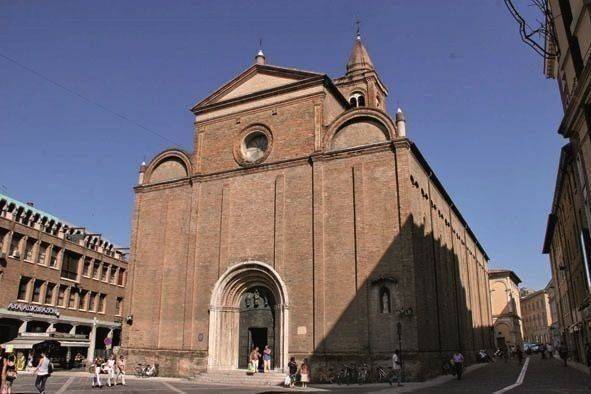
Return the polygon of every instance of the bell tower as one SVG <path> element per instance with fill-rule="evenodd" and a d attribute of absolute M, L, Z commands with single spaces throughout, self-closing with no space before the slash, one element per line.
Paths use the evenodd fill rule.
<path fill-rule="evenodd" d="M 351 52 L 346 67 L 346 72 L 345 76 L 334 80 L 335 84 L 353 107 L 370 107 L 385 110 L 386 106 L 387 89 L 380 79 L 376 71 L 372 61 L 362 41 L 359 29 L 358 28 Z"/>

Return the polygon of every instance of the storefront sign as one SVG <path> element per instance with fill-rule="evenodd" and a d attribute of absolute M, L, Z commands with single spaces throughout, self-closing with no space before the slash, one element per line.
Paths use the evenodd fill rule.
<path fill-rule="evenodd" d="M 10 303 L 7 308 L 9 311 L 13 311 L 31 313 L 35 313 L 47 315 L 59 316 L 59 311 L 55 308 L 51 307 L 47 307 L 39 305 L 35 305 L 20 303 Z"/>

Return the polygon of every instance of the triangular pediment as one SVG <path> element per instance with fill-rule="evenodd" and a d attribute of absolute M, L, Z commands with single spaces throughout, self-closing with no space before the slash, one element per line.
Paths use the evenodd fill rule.
<path fill-rule="evenodd" d="M 311 78 L 324 76 L 323 74 L 281 67 L 266 65 L 259 65 L 257 64 L 250 67 L 232 80 L 224 85 L 209 96 L 194 106 L 192 110 L 195 110 L 215 104 L 247 96 L 255 95 L 259 92 L 264 92 L 302 81 Z"/>

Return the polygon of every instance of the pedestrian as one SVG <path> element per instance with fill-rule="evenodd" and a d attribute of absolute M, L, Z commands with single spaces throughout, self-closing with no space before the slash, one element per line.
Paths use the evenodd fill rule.
<path fill-rule="evenodd" d="M 115 373 L 115 359 L 113 354 L 111 354 L 108 359 L 105 366 L 105 369 L 107 373 L 107 386 L 110 387 L 115 385 L 116 384 Z"/>
<path fill-rule="evenodd" d="M 93 362 L 91 367 L 92 381 L 92 387 L 95 388 L 95 387 L 102 388 L 102 385 L 100 380 L 101 366 L 101 360 L 100 358 L 96 358 Z"/>
<path fill-rule="evenodd" d="M 125 359 L 123 355 L 120 355 L 117 360 L 116 366 L 117 368 L 117 375 L 115 381 L 116 385 L 119 380 L 120 377 L 121 379 L 121 383 L 124 387 L 126 385 L 125 378 L 125 372 L 126 364 Z"/>
<path fill-rule="evenodd" d="M 543 359 L 546 359 L 546 350 L 545 345 L 540 345 L 539 347 L 541 355 L 542 360 Z"/>
<path fill-rule="evenodd" d="M 302 363 L 300 367 L 300 379 L 302 386 L 302 388 L 307 388 L 307 384 L 309 383 L 310 379 L 311 369 L 308 363 L 308 362 L 307 358 L 305 358 Z"/>
<path fill-rule="evenodd" d="M 265 345 L 265 347 L 263 353 L 263 357 L 264 373 L 269 372 L 270 372 L 271 364 L 271 350 L 268 345 Z"/>
<path fill-rule="evenodd" d="M 45 392 L 45 388 L 47 380 L 53 371 L 53 367 L 50 360 L 47 355 L 45 351 L 41 351 L 41 357 L 39 361 L 37 366 L 34 371 L 36 374 L 35 386 L 39 392 L 39 393 L 44 394 Z"/>
<path fill-rule="evenodd" d="M 519 364 L 521 365 L 523 362 L 523 352 L 520 345 L 517 345 L 515 349 L 515 353 L 518 359 Z"/>
<path fill-rule="evenodd" d="M 292 356 L 288 364 L 290 381 L 290 388 L 294 388 L 296 382 L 297 372 L 297 364 L 295 359 L 296 358 Z"/>
<path fill-rule="evenodd" d="M 26 370 L 28 371 L 32 371 L 33 369 L 33 353 L 32 351 L 28 353 L 27 359 Z"/>
<path fill-rule="evenodd" d="M 553 344 L 548 343 L 546 346 L 547 351 L 549 356 L 549 358 L 553 358 L 554 354 L 554 349 L 552 345 Z"/>
<path fill-rule="evenodd" d="M 258 372 L 259 364 L 259 360 L 260 356 L 259 349 L 258 347 L 254 347 L 249 356 L 249 359 L 251 364 L 251 368 L 253 373 L 257 373 Z"/>
<path fill-rule="evenodd" d="M 13 383 L 17 376 L 16 359 L 13 353 L 7 356 L 4 361 L 4 365 L 2 369 L 2 378 L 4 385 L 2 388 L 2 393 L 11 394 L 11 390 Z"/>
<path fill-rule="evenodd" d="M 25 369 L 26 365 L 26 359 L 23 353 L 18 351 L 16 361 L 16 366 L 18 371 L 22 371 Z"/>
<path fill-rule="evenodd" d="M 563 361 L 563 366 L 565 367 L 567 366 L 568 350 L 567 346 L 566 345 L 561 343 L 559 346 L 558 351 L 560 357 Z"/>
<path fill-rule="evenodd" d="M 403 386 L 401 382 L 402 380 L 402 365 L 400 357 L 400 353 L 399 349 L 396 349 L 392 357 L 393 369 L 394 374 L 390 377 L 389 382 L 390 386 L 394 385 L 393 384 L 394 379 L 398 380 L 397 381 L 397 385 L 398 387 Z"/>
<path fill-rule="evenodd" d="M 461 352 L 457 351 L 452 357 L 452 360 L 456 374 L 458 380 L 460 380 L 463 372 L 463 369 L 464 357 Z"/>
<path fill-rule="evenodd" d="M 5 353 L 4 349 L 0 348 L 0 389 L 1 391 L 4 387 L 5 377 L 4 371 L 5 361 Z"/>

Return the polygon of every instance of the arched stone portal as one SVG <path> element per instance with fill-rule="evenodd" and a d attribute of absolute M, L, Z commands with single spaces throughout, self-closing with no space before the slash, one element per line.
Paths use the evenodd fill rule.
<path fill-rule="evenodd" d="M 259 289 L 259 296 L 262 292 L 268 294 L 267 307 L 270 307 L 269 300 L 272 304 L 273 316 L 273 330 L 274 350 L 273 365 L 278 369 L 283 370 L 288 363 L 288 349 L 289 345 L 288 324 L 289 319 L 288 310 L 289 301 L 286 286 L 277 273 L 270 265 L 256 261 L 248 261 L 231 266 L 218 280 L 213 289 L 210 306 L 209 337 L 208 366 L 209 370 L 238 368 L 241 353 L 240 344 L 240 310 L 246 306 L 247 292 L 253 295 L 252 302 L 254 307 L 254 290 Z M 265 300 L 261 300 L 263 310 Z"/>

